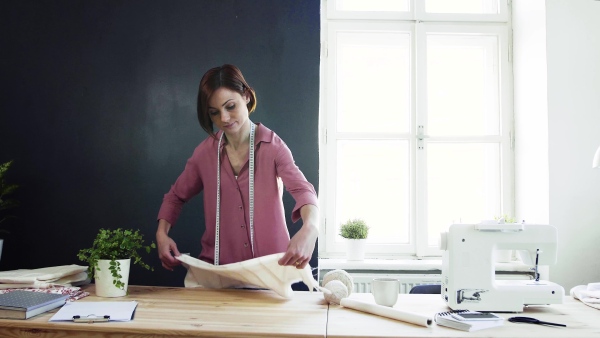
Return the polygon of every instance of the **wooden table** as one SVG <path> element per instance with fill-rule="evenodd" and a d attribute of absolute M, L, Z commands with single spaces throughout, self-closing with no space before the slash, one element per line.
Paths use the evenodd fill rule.
<path fill-rule="evenodd" d="M 296 292 L 293 299 L 287 300 L 270 291 L 254 290 L 213 290 L 193 288 L 129 286 L 129 296 L 116 298 L 99 298 L 94 295 L 93 286 L 88 286 L 89 296 L 77 301 L 129 301 L 134 300 L 139 303 L 135 312 L 134 320 L 127 322 L 94 323 L 48 322 L 56 310 L 25 320 L 14 320 L 0 319 L 0 337 L 89 337 L 93 338 L 98 337 L 326 337 L 326 331 L 328 306 L 321 293 Z"/>
<path fill-rule="evenodd" d="M 503 326 L 471 332 L 467 332 L 433 324 L 429 327 L 420 326 L 373 315 L 335 305 L 330 306 L 328 316 L 327 337 L 473 337 L 542 337 L 546 338 L 555 337 L 567 338 L 576 337 L 600 337 L 600 310 L 589 307 L 569 296 L 565 298 L 564 303 L 545 306 L 529 307 L 521 313 L 498 313 L 506 319 L 515 316 L 526 316 L 557 323 L 566 324 L 567 328 L 529 324 L 505 322 Z M 435 313 L 449 310 L 439 295 L 431 295 L 401 294 L 394 308 L 433 317 Z M 372 303 L 374 304 L 373 295 L 365 293 L 353 293 L 350 298 Z"/>
<path fill-rule="evenodd" d="M 134 320 L 128 322 L 88 323 L 48 322 L 56 310 L 25 320 L 0 319 L 0 337 L 89 337 L 93 338 L 106 337 L 545 337 L 600 337 L 600 311 L 566 296 L 565 303 L 527 309 L 520 314 L 499 314 L 506 318 L 513 316 L 529 316 L 548 321 L 567 324 L 567 328 L 511 323 L 507 321 L 504 326 L 472 332 L 462 331 L 432 324 L 429 328 L 373 315 L 335 305 L 327 306 L 320 292 L 295 292 L 293 300 L 286 300 L 271 291 L 245 290 L 217 290 L 164 287 L 130 286 L 129 296 L 111 299 L 95 297 L 93 286 L 88 286 L 91 295 L 78 301 L 139 301 Z M 395 308 L 433 317 L 435 313 L 449 310 L 438 295 L 415 295 L 401 294 Z M 353 293 L 351 298 L 374 303 L 372 294 L 361 294 Z"/>

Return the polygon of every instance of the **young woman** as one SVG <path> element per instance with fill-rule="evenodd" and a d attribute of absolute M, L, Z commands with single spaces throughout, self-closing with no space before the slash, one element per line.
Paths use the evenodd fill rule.
<path fill-rule="evenodd" d="M 159 257 L 164 268 L 171 270 L 181 262 L 173 257 L 180 255 L 176 243 L 167 235 L 175 223 L 184 204 L 204 190 L 204 210 L 206 229 L 201 239 L 202 248 L 199 259 L 214 264 L 228 264 L 276 253 L 286 252 L 279 261 L 279 265 L 293 265 L 303 269 L 311 258 L 318 235 L 318 204 L 316 192 L 296 165 L 290 150 L 279 136 L 262 124 L 252 122 L 248 116 L 255 110 L 257 102 L 254 90 L 250 87 L 237 67 L 227 64 L 209 70 L 201 79 L 198 96 L 197 112 L 200 125 L 209 135 L 194 151 L 181 174 L 164 197 L 158 216 L 158 229 L 156 235 Z M 290 239 L 286 224 L 282 198 L 284 186 L 296 201 L 292 214 L 292 221 L 303 220 L 302 228 Z"/>

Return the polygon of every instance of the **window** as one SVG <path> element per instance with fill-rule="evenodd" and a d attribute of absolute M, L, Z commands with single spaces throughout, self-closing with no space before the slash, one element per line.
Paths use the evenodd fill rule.
<path fill-rule="evenodd" d="M 439 236 L 452 223 L 473 223 L 505 214 L 513 214 L 512 91 L 510 43 L 510 24 L 506 0 L 322 0 L 322 27 L 320 153 L 322 234 L 319 243 L 319 256 L 326 258 L 344 255 L 345 244 L 339 233 L 339 225 L 350 218 L 363 218 L 371 228 L 367 248 L 367 257 L 385 258 L 438 256 L 442 252 L 437 248 Z"/>

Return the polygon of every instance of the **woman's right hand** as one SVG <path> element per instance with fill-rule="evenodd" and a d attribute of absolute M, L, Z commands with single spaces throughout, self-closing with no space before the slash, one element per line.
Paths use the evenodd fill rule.
<path fill-rule="evenodd" d="M 174 240 L 167 235 L 172 225 L 162 218 L 159 222 L 158 229 L 156 235 L 157 246 L 159 257 L 161 261 L 164 268 L 168 270 L 173 271 L 174 267 L 181 265 L 181 262 L 174 257 L 181 255 Z"/>

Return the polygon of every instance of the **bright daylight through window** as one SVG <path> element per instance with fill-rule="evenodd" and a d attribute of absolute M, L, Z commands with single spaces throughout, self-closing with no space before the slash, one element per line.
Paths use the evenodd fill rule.
<path fill-rule="evenodd" d="M 322 232 L 319 243 L 319 256 L 323 258 L 342 257 L 345 243 L 339 235 L 340 224 L 352 218 L 363 218 L 370 227 L 366 250 L 368 258 L 391 258 L 439 256 L 438 241 L 441 232 L 453 223 L 473 223 L 511 213 L 513 209 L 513 188 L 511 31 L 507 0 L 322 0 L 321 110 L 320 121 L 320 193 L 322 216 Z"/>

